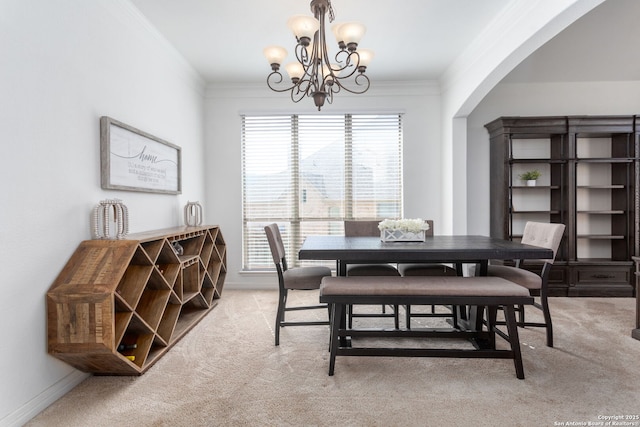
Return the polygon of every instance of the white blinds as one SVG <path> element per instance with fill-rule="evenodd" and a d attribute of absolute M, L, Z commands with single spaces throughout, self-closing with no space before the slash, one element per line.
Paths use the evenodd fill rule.
<path fill-rule="evenodd" d="M 402 129 L 401 115 L 301 115 L 279 116 L 242 116 L 243 232 L 243 269 L 250 270 L 274 268 L 263 227 L 272 222 L 278 223 L 285 245 L 289 266 L 298 265 L 297 253 L 301 243 L 308 234 L 343 234 L 343 220 L 395 218 L 402 216 Z"/>

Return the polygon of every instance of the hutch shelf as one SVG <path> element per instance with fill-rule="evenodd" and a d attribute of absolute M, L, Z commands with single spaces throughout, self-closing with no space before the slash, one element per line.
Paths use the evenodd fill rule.
<path fill-rule="evenodd" d="M 226 273 L 226 245 L 218 226 L 175 227 L 174 228 L 128 235 L 126 240 L 90 240 L 82 241 L 47 293 L 48 349 L 50 354 L 85 372 L 116 375 L 142 375 L 214 307 L 221 295 Z"/>
<path fill-rule="evenodd" d="M 559 296 L 633 296 L 635 279 L 632 257 L 638 255 L 640 151 L 640 116 L 562 116 L 558 117 L 501 117 L 485 125 L 490 135 L 491 236 L 515 240 L 520 238 L 526 221 L 565 223 L 566 229 L 550 278 L 550 295 Z M 536 186 L 528 186 L 519 179 L 520 175 L 529 170 L 538 170 L 542 174 Z M 529 268 L 534 271 L 542 266 L 533 264 Z"/>

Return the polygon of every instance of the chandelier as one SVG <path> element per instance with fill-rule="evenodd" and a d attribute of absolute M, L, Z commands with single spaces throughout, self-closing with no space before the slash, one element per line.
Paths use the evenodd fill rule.
<path fill-rule="evenodd" d="M 291 80 L 290 86 L 283 82 L 280 66 L 287 55 L 286 49 L 278 46 L 270 46 L 264 49 L 264 53 L 273 71 L 267 76 L 267 84 L 271 90 L 278 92 L 290 92 L 291 99 L 296 103 L 306 97 L 312 97 L 319 111 L 325 102 L 332 103 L 334 95 L 342 90 L 360 95 L 369 89 L 370 83 L 365 71 L 373 56 L 373 52 L 365 49 L 357 49 L 359 42 L 366 30 L 362 23 L 352 22 L 332 25 L 332 30 L 338 42 L 339 51 L 331 62 L 326 42 L 325 15 L 329 15 L 329 22 L 333 22 L 334 14 L 330 0 L 312 0 L 310 4 L 314 17 L 299 15 L 291 17 L 287 23 L 298 41 L 295 47 L 296 61 L 286 64 L 285 68 Z"/>

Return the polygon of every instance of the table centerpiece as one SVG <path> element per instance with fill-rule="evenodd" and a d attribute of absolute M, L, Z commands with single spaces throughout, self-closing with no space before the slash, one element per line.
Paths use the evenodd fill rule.
<path fill-rule="evenodd" d="M 378 226 L 381 233 L 381 240 L 384 242 L 397 242 L 420 241 L 425 241 L 426 231 L 429 230 L 429 224 L 422 219 L 386 219 L 380 222 Z"/>

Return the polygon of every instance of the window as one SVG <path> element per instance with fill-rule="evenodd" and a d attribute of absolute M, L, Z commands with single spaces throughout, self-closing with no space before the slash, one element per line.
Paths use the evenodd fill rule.
<path fill-rule="evenodd" d="M 278 222 L 285 245 L 289 266 L 298 264 L 297 253 L 301 243 L 308 234 L 343 234 L 343 220 L 393 218 L 402 217 L 402 128 L 401 115 L 335 115 L 242 116 L 243 232 L 243 270 L 272 269 L 273 263 L 263 227 L 269 223 Z"/>

